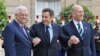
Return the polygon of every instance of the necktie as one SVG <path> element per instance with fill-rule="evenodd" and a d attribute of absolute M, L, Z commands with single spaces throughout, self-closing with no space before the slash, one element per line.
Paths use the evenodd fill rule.
<path fill-rule="evenodd" d="M 27 31 L 26 33 L 26 31 L 24 27 L 25 26 L 21 26 L 21 27 L 23 31 L 23 32 L 28 39 Z"/>
<path fill-rule="evenodd" d="M 45 30 L 47 40 L 50 42 L 50 36 L 49 29 L 48 31 L 49 26 L 46 26 L 46 32 Z"/>
<path fill-rule="evenodd" d="M 82 28 L 80 24 L 81 23 L 76 24 L 78 25 L 78 31 L 81 37 L 82 37 L 83 33 Z"/>

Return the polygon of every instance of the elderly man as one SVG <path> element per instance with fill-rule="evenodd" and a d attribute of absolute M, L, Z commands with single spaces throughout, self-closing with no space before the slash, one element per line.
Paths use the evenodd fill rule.
<path fill-rule="evenodd" d="M 25 28 L 28 18 L 27 20 L 28 15 L 28 11 L 26 7 L 22 6 L 18 6 L 17 8 L 16 6 L 15 15 L 15 19 L 10 23 L 6 26 L 2 34 L 2 35 L 4 39 L 4 44 L 5 56 L 31 56 L 31 41 L 28 33 L 26 27 Z"/>
<path fill-rule="evenodd" d="M 95 44 L 93 36 L 93 32 L 92 25 L 89 23 L 82 21 L 84 15 L 84 11 L 82 7 L 83 6 L 78 5 L 74 5 L 72 8 L 71 12 L 72 14 L 72 20 L 67 24 L 62 27 L 63 28 L 63 32 L 66 34 L 64 35 L 71 36 L 68 41 L 68 43 L 70 47 L 67 51 L 68 56 L 96 56 L 95 48 Z"/>

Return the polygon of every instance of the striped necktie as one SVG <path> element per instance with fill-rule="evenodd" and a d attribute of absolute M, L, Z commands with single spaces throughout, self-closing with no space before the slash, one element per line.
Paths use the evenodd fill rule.
<path fill-rule="evenodd" d="M 78 31 L 81 37 L 82 37 L 83 33 L 82 27 L 81 27 L 80 23 L 76 24 L 78 25 Z"/>

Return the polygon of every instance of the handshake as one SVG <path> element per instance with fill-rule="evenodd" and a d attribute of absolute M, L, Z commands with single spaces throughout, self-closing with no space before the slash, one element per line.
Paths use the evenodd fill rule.
<path fill-rule="evenodd" d="M 41 41 L 42 40 L 38 37 L 36 37 L 32 39 L 33 46 L 34 46 L 38 45 Z"/>
<path fill-rule="evenodd" d="M 74 44 L 75 45 L 76 45 L 80 42 L 79 38 L 74 35 L 72 35 L 68 41 L 68 45 L 70 46 Z"/>
<path fill-rule="evenodd" d="M 80 42 L 79 38 L 74 35 L 72 35 L 68 41 L 69 46 L 70 45 L 74 45 L 72 44 L 76 45 Z M 38 45 L 41 41 L 42 40 L 38 37 L 34 37 L 36 38 L 33 38 L 32 42 L 34 46 Z"/>

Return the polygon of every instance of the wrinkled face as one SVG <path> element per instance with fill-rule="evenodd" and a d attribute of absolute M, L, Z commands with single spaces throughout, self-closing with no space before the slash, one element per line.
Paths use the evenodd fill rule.
<path fill-rule="evenodd" d="M 73 13 L 73 16 L 75 20 L 79 21 L 83 19 L 84 13 L 83 8 L 81 7 L 79 7 L 75 9 Z"/>
<path fill-rule="evenodd" d="M 42 21 L 44 25 L 48 25 L 52 22 L 53 16 L 50 16 L 49 12 L 42 12 Z"/>
<path fill-rule="evenodd" d="M 18 13 L 16 13 L 16 16 L 15 14 L 17 21 L 18 19 L 19 23 L 23 24 L 21 25 L 26 25 L 26 24 L 28 20 L 27 16 L 28 18 L 28 14 L 27 10 L 23 10 Z"/>

